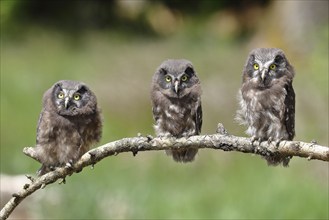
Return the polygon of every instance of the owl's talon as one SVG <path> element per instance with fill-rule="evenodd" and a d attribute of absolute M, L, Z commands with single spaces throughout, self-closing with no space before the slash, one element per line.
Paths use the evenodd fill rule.
<path fill-rule="evenodd" d="M 258 142 L 258 146 L 259 146 L 261 142 L 261 138 L 257 138 L 256 136 L 252 136 L 251 139 L 251 145 L 255 145 L 253 144 L 257 141 Z"/>
<path fill-rule="evenodd" d="M 276 148 L 278 148 L 280 144 L 280 142 L 284 139 L 281 138 L 277 140 L 276 139 L 275 144 Z"/>
<path fill-rule="evenodd" d="M 69 169 L 73 169 L 73 160 L 70 160 L 65 164 L 65 168 Z M 78 170 L 75 172 L 79 172 L 79 170 Z M 81 171 L 81 170 L 80 169 L 80 171 Z"/>
<path fill-rule="evenodd" d="M 72 168 L 73 166 L 73 161 L 72 160 L 68 160 L 70 161 L 65 164 L 65 168 Z"/>
<path fill-rule="evenodd" d="M 56 166 L 50 165 L 49 168 L 50 171 L 54 171 L 56 168 Z"/>
<path fill-rule="evenodd" d="M 154 137 L 150 135 L 145 136 L 147 137 L 148 142 L 149 142 L 154 139 Z"/>

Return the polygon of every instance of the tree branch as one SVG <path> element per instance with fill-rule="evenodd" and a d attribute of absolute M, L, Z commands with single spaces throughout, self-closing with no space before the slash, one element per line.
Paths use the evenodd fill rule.
<path fill-rule="evenodd" d="M 270 143 L 266 141 L 260 143 L 256 141 L 252 143 L 250 138 L 240 137 L 229 135 L 220 123 L 217 130 L 218 134 L 194 136 L 187 138 L 152 138 L 151 136 L 126 138 L 108 143 L 99 147 L 92 149 L 85 154 L 71 167 L 62 167 L 55 170 L 35 179 L 29 176 L 27 176 L 32 182 L 28 184 L 25 184 L 20 192 L 14 194 L 8 203 L 4 206 L 0 212 L 0 219 L 6 219 L 19 204 L 24 199 L 39 189 L 60 179 L 65 183 L 65 177 L 71 175 L 75 172 L 80 172 L 84 167 L 95 164 L 108 156 L 116 155 L 123 152 L 131 152 L 135 155 L 140 151 L 149 151 L 171 149 L 198 148 L 208 148 L 226 151 L 236 151 L 245 153 L 249 153 L 261 155 L 270 155 L 277 153 L 288 156 L 295 156 L 316 160 L 329 161 L 329 148 L 326 146 L 321 146 L 314 143 L 307 143 L 299 141 L 281 141 L 278 146 L 273 142 Z M 24 154 L 40 162 L 36 155 L 33 147 L 27 147 L 23 149 Z"/>

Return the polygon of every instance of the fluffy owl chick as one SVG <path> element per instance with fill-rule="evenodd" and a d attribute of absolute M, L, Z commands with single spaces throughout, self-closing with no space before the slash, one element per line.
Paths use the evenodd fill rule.
<path fill-rule="evenodd" d="M 238 110 L 236 119 L 242 124 L 248 127 L 246 133 L 251 136 L 255 140 L 271 140 L 279 142 L 281 140 L 292 140 L 295 135 L 295 94 L 292 86 L 293 78 L 295 74 L 293 68 L 290 64 L 283 51 L 276 48 L 259 48 L 251 51 L 245 64 L 242 76 L 242 86 L 239 92 L 239 99 L 240 109 Z M 269 165 L 278 165 L 282 163 L 284 167 L 288 165 L 290 157 L 278 154 L 264 157 L 267 161 Z"/>
<path fill-rule="evenodd" d="M 35 151 L 39 160 L 43 166 L 38 170 L 38 175 L 42 175 L 52 170 L 53 168 L 72 164 L 78 160 L 82 155 L 88 151 L 91 146 L 99 141 L 101 137 L 102 127 L 102 122 L 100 110 L 97 106 L 97 99 L 93 92 L 83 83 L 67 80 L 63 80 L 56 83 L 44 93 L 43 100 L 43 107 L 41 111 L 37 128 L 37 134 Z"/>
<path fill-rule="evenodd" d="M 200 134 L 202 123 L 201 90 L 200 82 L 191 62 L 184 59 L 170 59 L 163 62 L 158 68 L 153 76 L 151 88 L 151 96 L 153 115 L 155 122 L 154 128 L 157 136 L 172 137 L 180 138 L 181 137 L 187 137 Z M 172 155 L 173 159 L 178 162 L 189 162 L 193 161 L 199 149 L 189 148 L 191 149 L 170 150 L 166 150 L 167 155 Z"/>

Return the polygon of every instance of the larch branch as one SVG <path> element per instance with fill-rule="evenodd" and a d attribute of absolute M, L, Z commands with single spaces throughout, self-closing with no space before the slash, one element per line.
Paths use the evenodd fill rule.
<path fill-rule="evenodd" d="M 129 138 L 125 138 L 105 144 L 96 148 L 92 149 L 85 154 L 71 167 L 64 167 L 58 168 L 53 171 L 35 179 L 29 176 L 27 177 L 32 181 L 24 185 L 21 191 L 13 194 L 13 196 L 0 212 L 0 219 L 6 219 L 19 204 L 24 199 L 39 189 L 44 187 L 61 179 L 65 182 L 65 177 L 71 175 L 75 172 L 80 172 L 84 167 L 95 164 L 108 156 L 116 155 L 123 152 L 131 152 L 135 155 L 141 151 L 150 151 L 171 149 L 198 148 L 198 149 L 207 148 L 226 151 L 235 151 L 263 155 L 281 154 L 287 156 L 295 156 L 315 160 L 329 161 L 329 148 L 326 146 L 322 146 L 315 143 L 309 143 L 298 141 L 281 141 L 277 147 L 275 142 L 257 142 L 259 141 L 252 142 L 250 138 L 240 137 L 229 135 L 221 124 L 218 125 L 217 134 L 193 136 L 188 138 L 152 138 L 151 136 L 143 137 L 142 136 Z M 26 147 L 23 151 L 26 155 L 40 162 L 36 155 L 33 147 Z"/>

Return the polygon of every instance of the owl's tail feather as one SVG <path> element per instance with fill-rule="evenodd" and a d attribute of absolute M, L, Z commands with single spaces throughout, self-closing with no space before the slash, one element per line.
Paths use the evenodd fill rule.
<path fill-rule="evenodd" d="M 166 154 L 173 157 L 174 161 L 183 163 L 192 162 L 194 159 L 198 151 L 198 149 L 191 149 L 193 148 L 185 150 L 166 150 Z"/>
<path fill-rule="evenodd" d="M 270 156 L 263 156 L 263 157 L 267 162 L 268 166 L 277 166 L 281 164 L 284 166 L 282 167 L 289 167 L 289 163 L 291 158 L 293 157 L 291 156 L 274 155 Z"/>

